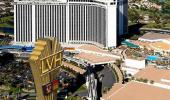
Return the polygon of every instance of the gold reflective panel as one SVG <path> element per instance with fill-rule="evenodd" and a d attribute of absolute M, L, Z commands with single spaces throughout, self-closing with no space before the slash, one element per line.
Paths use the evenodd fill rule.
<path fill-rule="evenodd" d="M 29 60 L 33 75 L 36 88 L 37 100 L 56 100 L 57 95 L 58 81 L 56 78 L 60 65 L 61 67 L 63 52 L 60 43 L 54 38 L 43 38 L 45 39 L 40 39 L 35 43 L 35 47 L 33 50 L 33 51 L 30 56 Z"/>

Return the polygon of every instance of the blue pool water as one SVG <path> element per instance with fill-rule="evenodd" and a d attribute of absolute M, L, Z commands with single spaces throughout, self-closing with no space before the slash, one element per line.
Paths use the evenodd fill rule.
<path fill-rule="evenodd" d="M 151 55 L 147 56 L 146 60 L 153 61 L 159 60 L 158 59 L 159 57 L 154 55 Z"/>
<path fill-rule="evenodd" d="M 139 46 L 130 42 L 131 41 L 126 40 L 124 41 L 120 44 L 127 45 L 128 47 L 135 48 L 139 48 Z"/>

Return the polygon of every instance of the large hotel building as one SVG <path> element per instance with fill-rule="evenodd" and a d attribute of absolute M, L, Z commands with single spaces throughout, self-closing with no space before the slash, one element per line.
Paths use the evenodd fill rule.
<path fill-rule="evenodd" d="M 93 44 L 104 47 L 116 47 L 118 43 L 120 36 L 127 33 L 127 18 L 128 0 L 14 0 L 14 23 L 15 23 L 14 27 L 15 43 L 27 43 L 25 44 L 34 43 L 38 38 L 51 37 L 57 37 L 59 41 L 63 44 L 72 43 L 88 43 Z"/>

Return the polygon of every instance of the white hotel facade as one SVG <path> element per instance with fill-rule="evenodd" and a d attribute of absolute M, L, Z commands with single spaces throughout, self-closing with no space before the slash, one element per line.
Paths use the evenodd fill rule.
<path fill-rule="evenodd" d="M 127 33 L 127 18 L 128 0 L 14 0 L 14 42 L 18 44 L 27 44 L 34 43 L 38 38 L 51 37 L 56 37 L 62 43 L 89 43 L 104 47 L 116 47 L 120 36 Z"/>

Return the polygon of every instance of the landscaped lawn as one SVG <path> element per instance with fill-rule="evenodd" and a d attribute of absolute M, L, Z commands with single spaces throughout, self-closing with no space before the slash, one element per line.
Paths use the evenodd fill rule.
<path fill-rule="evenodd" d="M 169 23 L 165 25 L 165 29 L 166 28 L 170 29 L 170 23 Z"/>
<path fill-rule="evenodd" d="M 15 93 L 21 92 L 21 89 L 14 87 L 10 87 L 10 90 L 8 91 L 13 91 L 11 92 Z"/>
<path fill-rule="evenodd" d="M 82 100 L 81 97 L 77 96 L 73 97 L 75 96 L 70 96 L 65 100 Z"/>
<path fill-rule="evenodd" d="M 10 41 L 8 40 L 0 40 L 0 46 L 7 45 L 8 45 Z"/>
<path fill-rule="evenodd" d="M 8 17 L 4 17 L 0 18 L 0 27 L 4 27 L 13 28 L 14 27 L 13 22 L 14 16 L 6 16 Z"/>
<path fill-rule="evenodd" d="M 78 88 L 76 92 L 88 90 L 82 85 L 79 89 Z"/>
<path fill-rule="evenodd" d="M 6 16 L 8 17 L 4 17 L 0 18 L 2 22 L 3 21 L 8 21 L 14 18 L 14 16 Z"/>
<path fill-rule="evenodd" d="M 13 28 L 14 26 L 7 23 L 0 23 L 0 27 L 2 27 Z"/>

